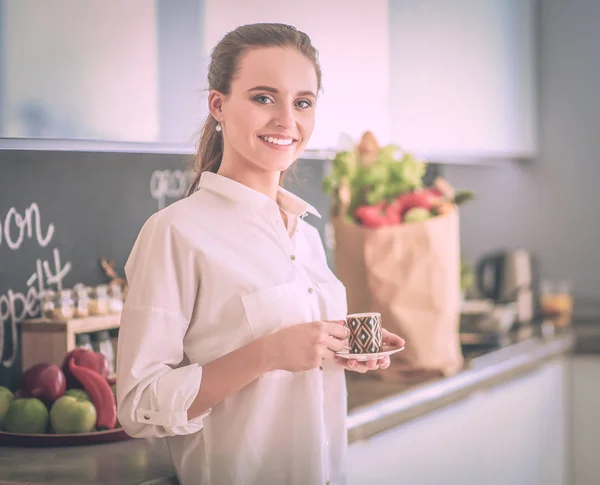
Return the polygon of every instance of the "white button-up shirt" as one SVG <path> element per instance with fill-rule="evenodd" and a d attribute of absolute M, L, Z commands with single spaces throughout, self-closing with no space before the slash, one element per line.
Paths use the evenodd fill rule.
<path fill-rule="evenodd" d="M 276 202 L 265 195 L 218 174 L 204 172 L 196 193 L 152 215 L 142 228 L 125 267 L 129 290 L 124 306 L 118 342 L 117 363 L 118 420 L 127 433 L 135 437 L 165 437 L 181 485 L 275 484 L 300 485 L 345 484 L 347 436 L 346 428 L 347 394 L 343 367 L 328 360 L 321 369 L 295 373 L 279 370 L 267 373 L 196 418 L 187 420 L 187 411 L 201 387 L 203 365 L 282 327 L 311 321 L 344 319 L 347 311 L 345 288 L 327 266 L 324 248 L 317 230 L 301 218 L 307 212 L 317 213 L 308 203 L 280 187 Z M 288 227 L 284 224 L 279 209 L 287 213 Z"/>

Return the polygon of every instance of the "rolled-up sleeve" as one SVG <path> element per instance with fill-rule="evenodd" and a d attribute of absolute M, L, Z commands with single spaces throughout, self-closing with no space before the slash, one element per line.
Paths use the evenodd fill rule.
<path fill-rule="evenodd" d="M 202 429 L 204 418 L 210 413 L 210 409 L 200 416 L 188 420 L 187 411 L 198 394 L 202 378 L 202 367 L 194 363 L 185 365 L 184 338 L 194 311 L 194 305 L 200 285 L 199 268 L 196 249 L 173 226 L 162 221 L 158 212 L 146 222 L 135 243 L 125 268 L 129 288 L 122 314 L 118 340 L 117 357 L 117 406 L 119 423 L 131 437 L 159 437 L 194 433 Z"/>

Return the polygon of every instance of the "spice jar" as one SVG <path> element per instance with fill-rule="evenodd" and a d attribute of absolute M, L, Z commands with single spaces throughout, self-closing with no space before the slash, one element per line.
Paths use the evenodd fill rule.
<path fill-rule="evenodd" d="M 73 318 L 74 314 L 74 303 L 71 290 L 61 290 L 59 298 L 55 302 L 55 307 L 53 313 L 53 318 L 63 320 L 67 320 Z"/>
<path fill-rule="evenodd" d="M 111 313 L 118 313 L 122 311 L 123 307 L 123 300 L 121 286 L 117 284 L 110 284 L 110 298 L 109 309 Z"/>
<path fill-rule="evenodd" d="M 56 307 L 55 303 L 56 297 L 56 293 L 52 290 L 45 290 L 41 296 L 41 310 L 43 317 L 48 318 L 54 318 L 54 311 Z"/>
<path fill-rule="evenodd" d="M 107 361 L 108 361 L 109 373 L 110 374 L 114 373 L 115 369 L 115 357 L 111 340 L 109 332 L 106 330 L 95 332 L 91 334 L 93 350 L 102 354 L 105 356 Z"/>
<path fill-rule="evenodd" d="M 75 318 L 83 318 L 89 316 L 89 297 L 88 290 L 85 286 L 80 286 L 75 288 L 76 301 L 75 302 Z"/>
<path fill-rule="evenodd" d="M 114 358 L 114 364 L 116 370 L 117 361 L 117 358 L 116 351 L 118 347 L 118 340 L 119 328 L 113 328 L 108 330 L 112 346 Z"/>
<path fill-rule="evenodd" d="M 83 334 L 76 334 L 75 339 L 77 348 L 84 348 L 90 350 L 94 350 L 92 344 L 91 340 L 90 335 L 86 333 L 81 333 Z"/>
<path fill-rule="evenodd" d="M 106 285 L 97 285 L 91 292 L 90 290 L 89 311 L 90 315 L 104 315 L 108 314 L 109 310 L 109 304 L 108 289 Z"/>

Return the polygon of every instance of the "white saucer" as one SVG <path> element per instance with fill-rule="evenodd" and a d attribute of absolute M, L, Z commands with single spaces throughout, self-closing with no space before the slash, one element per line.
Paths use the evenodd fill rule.
<path fill-rule="evenodd" d="M 382 352 L 374 353 L 369 353 L 353 354 L 348 351 L 350 350 L 344 350 L 336 353 L 335 355 L 341 358 L 348 359 L 352 359 L 363 362 L 370 360 L 376 360 L 403 350 L 405 346 L 399 347 L 384 345 Z"/>

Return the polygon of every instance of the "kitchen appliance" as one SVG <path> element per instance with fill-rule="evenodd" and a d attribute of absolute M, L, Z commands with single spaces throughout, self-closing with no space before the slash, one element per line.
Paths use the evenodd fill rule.
<path fill-rule="evenodd" d="M 516 303 L 500 304 L 496 304 L 491 300 L 481 300 L 473 299 L 464 301 L 461 306 L 460 323 L 460 329 L 461 333 L 475 333 L 504 334 L 510 331 L 513 327 L 516 321 Z"/>
<path fill-rule="evenodd" d="M 522 249 L 513 250 L 501 251 L 486 255 L 476 264 L 476 285 L 480 296 L 491 300 L 498 304 L 504 304 L 515 303 L 516 309 L 516 323 L 526 323 L 532 321 L 537 313 L 539 293 L 538 288 L 537 266 L 531 253 Z"/>
<path fill-rule="evenodd" d="M 496 303 L 491 300 L 470 299 L 463 301 L 461 306 L 460 325 L 460 340 L 463 350 L 471 353 L 476 349 L 495 347 L 500 347 L 514 343 L 530 337 L 533 333 L 532 325 L 520 324 L 516 321 L 516 302 L 501 304 Z"/>

